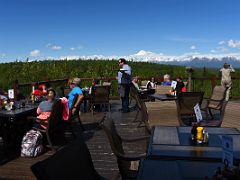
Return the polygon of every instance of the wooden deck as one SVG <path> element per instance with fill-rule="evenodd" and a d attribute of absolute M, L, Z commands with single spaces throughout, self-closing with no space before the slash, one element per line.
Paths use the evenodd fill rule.
<path fill-rule="evenodd" d="M 118 171 L 116 159 L 110 148 L 107 138 L 105 134 L 102 129 L 95 125 L 102 117 L 104 113 L 96 113 L 94 116 L 95 120 L 92 120 L 90 113 L 82 113 L 81 117 L 85 127 L 88 130 L 82 133 L 80 128 L 77 123 L 74 130 L 78 136 L 83 136 L 86 142 L 91 153 L 95 168 L 101 175 L 109 179 L 115 175 Z M 20 179 L 35 179 L 34 175 L 30 172 L 30 166 L 34 163 L 38 161 L 46 158 L 50 156 L 49 153 L 47 153 L 35 158 L 23 158 L 19 157 L 1 166 L 0 167 L 0 179 Z M 146 103 L 148 108 L 149 118 L 151 125 L 161 125 L 178 126 L 176 107 L 175 102 L 164 102 L 156 101 Z M 133 122 L 136 112 L 132 112 L 123 114 L 118 111 L 120 107 L 120 101 L 112 101 L 112 108 L 111 117 L 114 121 L 121 136 L 129 136 L 129 137 L 141 135 L 145 133 L 144 127 L 137 128 L 137 123 Z M 229 102 L 227 106 L 224 120 L 222 126 L 225 127 L 235 127 L 240 128 L 240 117 L 239 112 L 240 102 Z M 130 153 L 141 152 L 145 151 L 145 143 L 141 144 L 127 144 L 123 147 Z"/>

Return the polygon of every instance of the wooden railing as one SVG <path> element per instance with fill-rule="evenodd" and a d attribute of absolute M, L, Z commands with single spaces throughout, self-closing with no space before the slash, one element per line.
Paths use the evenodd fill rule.
<path fill-rule="evenodd" d="M 44 84 L 48 84 L 49 87 L 53 87 L 58 92 L 59 96 L 63 96 L 64 90 L 67 84 L 68 80 L 68 78 L 64 78 L 66 79 L 59 79 L 44 81 L 35 82 L 23 83 L 19 83 L 16 79 L 13 83 L 13 89 L 14 87 L 16 93 L 20 91 L 20 92 L 24 94 L 25 96 L 30 95 L 32 88 L 33 85 Z M 215 85 L 220 85 L 221 83 L 221 79 L 215 76 L 211 76 L 213 77 L 191 77 L 191 83 L 190 91 L 203 91 L 205 92 L 204 96 L 206 97 L 210 96 L 212 90 Z M 110 96 L 113 98 L 119 98 L 117 90 L 118 90 L 117 81 L 118 80 L 114 77 L 97 77 L 93 79 L 97 79 L 103 82 L 111 82 L 112 86 L 111 87 L 111 91 Z M 234 99 L 240 99 L 240 78 L 232 78 L 232 88 L 230 97 Z M 82 87 L 90 87 L 93 78 L 81 78 L 82 83 Z M 163 81 L 163 77 L 154 77 L 155 81 L 159 83 Z M 140 76 L 139 80 L 149 80 L 152 78 L 141 78 Z M 184 76 L 183 81 L 189 81 L 189 77 L 185 77 Z"/>

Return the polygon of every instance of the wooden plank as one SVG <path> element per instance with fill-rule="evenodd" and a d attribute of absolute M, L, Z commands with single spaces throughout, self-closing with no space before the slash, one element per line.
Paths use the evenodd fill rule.
<path fill-rule="evenodd" d="M 80 128 L 77 123 L 74 127 L 74 130 L 78 136 L 83 136 L 87 144 L 89 149 L 92 156 L 93 162 L 96 169 L 100 174 L 106 178 L 110 179 L 118 172 L 118 168 L 116 158 L 112 152 L 107 138 L 103 130 L 96 126 L 96 122 L 99 122 L 102 116 L 102 113 L 96 113 L 94 116 L 95 120 L 92 120 L 91 113 L 81 113 L 82 120 L 84 125 L 88 131 L 87 131 L 82 134 Z M 36 162 L 40 160 L 44 159 L 50 156 L 46 153 L 36 158 L 17 158 L 1 166 L 0 167 L 0 179 L 36 179 L 30 170 L 30 166 Z M 150 124 L 153 125 L 157 125 L 178 126 L 179 124 L 177 118 L 176 106 L 175 102 L 164 102 L 156 101 L 154 102 L 147 102 L 146 104 L 148 109 Z M 121 106 L 121 101 L 112 101 L 112 111 L 111 116 L 114 121 L 116 125 L 117 129 L 121 136 L 126 137 L 130 137 L 137 136 L 145 134 L 145 128 L 143 127 L 138 128 L 137 126 L 139 122 L 134 122 L 136 111 L 124 114 L 119 112 L 118 110 Z M 222 127 L 236 127 L 240 129 L 240 120 L 239 111 L 240 103 L 236 102 L 230 101 L 227 106 L 225 115 Z M 143 152 L 146 150 L 146 141 L 141 143 L 132 145 L 133 144 L 124 144 L 125 150 L 130 153 Z M 139 115 L 138 120 L 141 119 Z"/>

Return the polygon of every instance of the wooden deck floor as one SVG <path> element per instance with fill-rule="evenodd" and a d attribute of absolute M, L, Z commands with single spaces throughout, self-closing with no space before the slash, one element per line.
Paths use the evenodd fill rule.
<path fill-rule="evenodd" d="M 118 171 L 116 159 L 110 148 L 107 138 L 103 130 L 96 126 L 96 122 L 102 118 L 103 114 L 101 113 L 95 113 L 95 120 L 93 121 L 89 113 L 82 113 L 82 120 L 87 131 L 82 133 L 77 123 L 74 130 L 78 136 L 83 136 L 86 142 L 91 153 L 94 165 L 97 171 L 103 176 L 109 179 L 115 175 Z M 19 157 L 1 166 L 0 167 L 0 179 L 12 179 L 16 180 L 29 179 L 35 179 L 34 175 L 30 172 L 30 166 L 34 163 L 38 161 L 46 158 L 50 156 L 48 153 L 47 153 L 35 158 L 23 158 Z M 178 126 L 178 123 L 176 113 L 176 106 L 175 102 L 164 102 L 157 101 L 153 102 L 147 102 L 150 124 L 153 125 L 161 125 Z M 118 110 L 120 107 L 120 101 L 112 101 L 112 108 L 111 117 L 114 121 L 121 136 L 129 136 L 129 137 L 141 135 L 145 133 L 144 128 L 136 128 L 137 124 L 133 122 L 136 112 L 132 112 L 124 114 L 120 113 Z M 240 128 L 240 117 L 239 112 L 240 102 L 229 102 L 227 106 L 225 117 L 222 126 L 225 127 L 235 127 Z M 130 153 L 141 152 L 145 151 L 145 143 L 136 145 L 126 144 L 124 148 Z"/>

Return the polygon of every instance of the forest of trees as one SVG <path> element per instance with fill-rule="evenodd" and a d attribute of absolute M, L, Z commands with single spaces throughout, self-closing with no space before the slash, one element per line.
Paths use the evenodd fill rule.
<path fill-rule="evenodd" d="M 101 60 L 93 59 L 85 60 L 80 59 L 76 60 L 54 60 L 34 61 L 30 62 L 27 60 L 24 62 L 20 62 L 0 63 L 0 87 L 4 89 L 11 88 L 13 81 L 17 79 L 20 83 L 24 83 L 41 81 L 57 79 L 62 79 L 72 77 L 115 77 L 117 74 L 117 70 L 119 69 L 117 60 Z M 161 77 L 165 74 L 169 74 L 173 77 L 179 76 L 184 77 L 188 76 L 184 66 L 165 65 L 145 62 L 139 62 L 129 61 L 130 66 L 132 67 L 134 76 L 139 76 L 143 78 L 156 77 Z M 218 69 L 210 69 L 206 68 L 194 68 L 194 72 L 193 76 L 198 77 L 209 77 L 214 74 L 218 76 Z M 239 71 L 235 72 L 235 76 L 239 77 Z"/>

